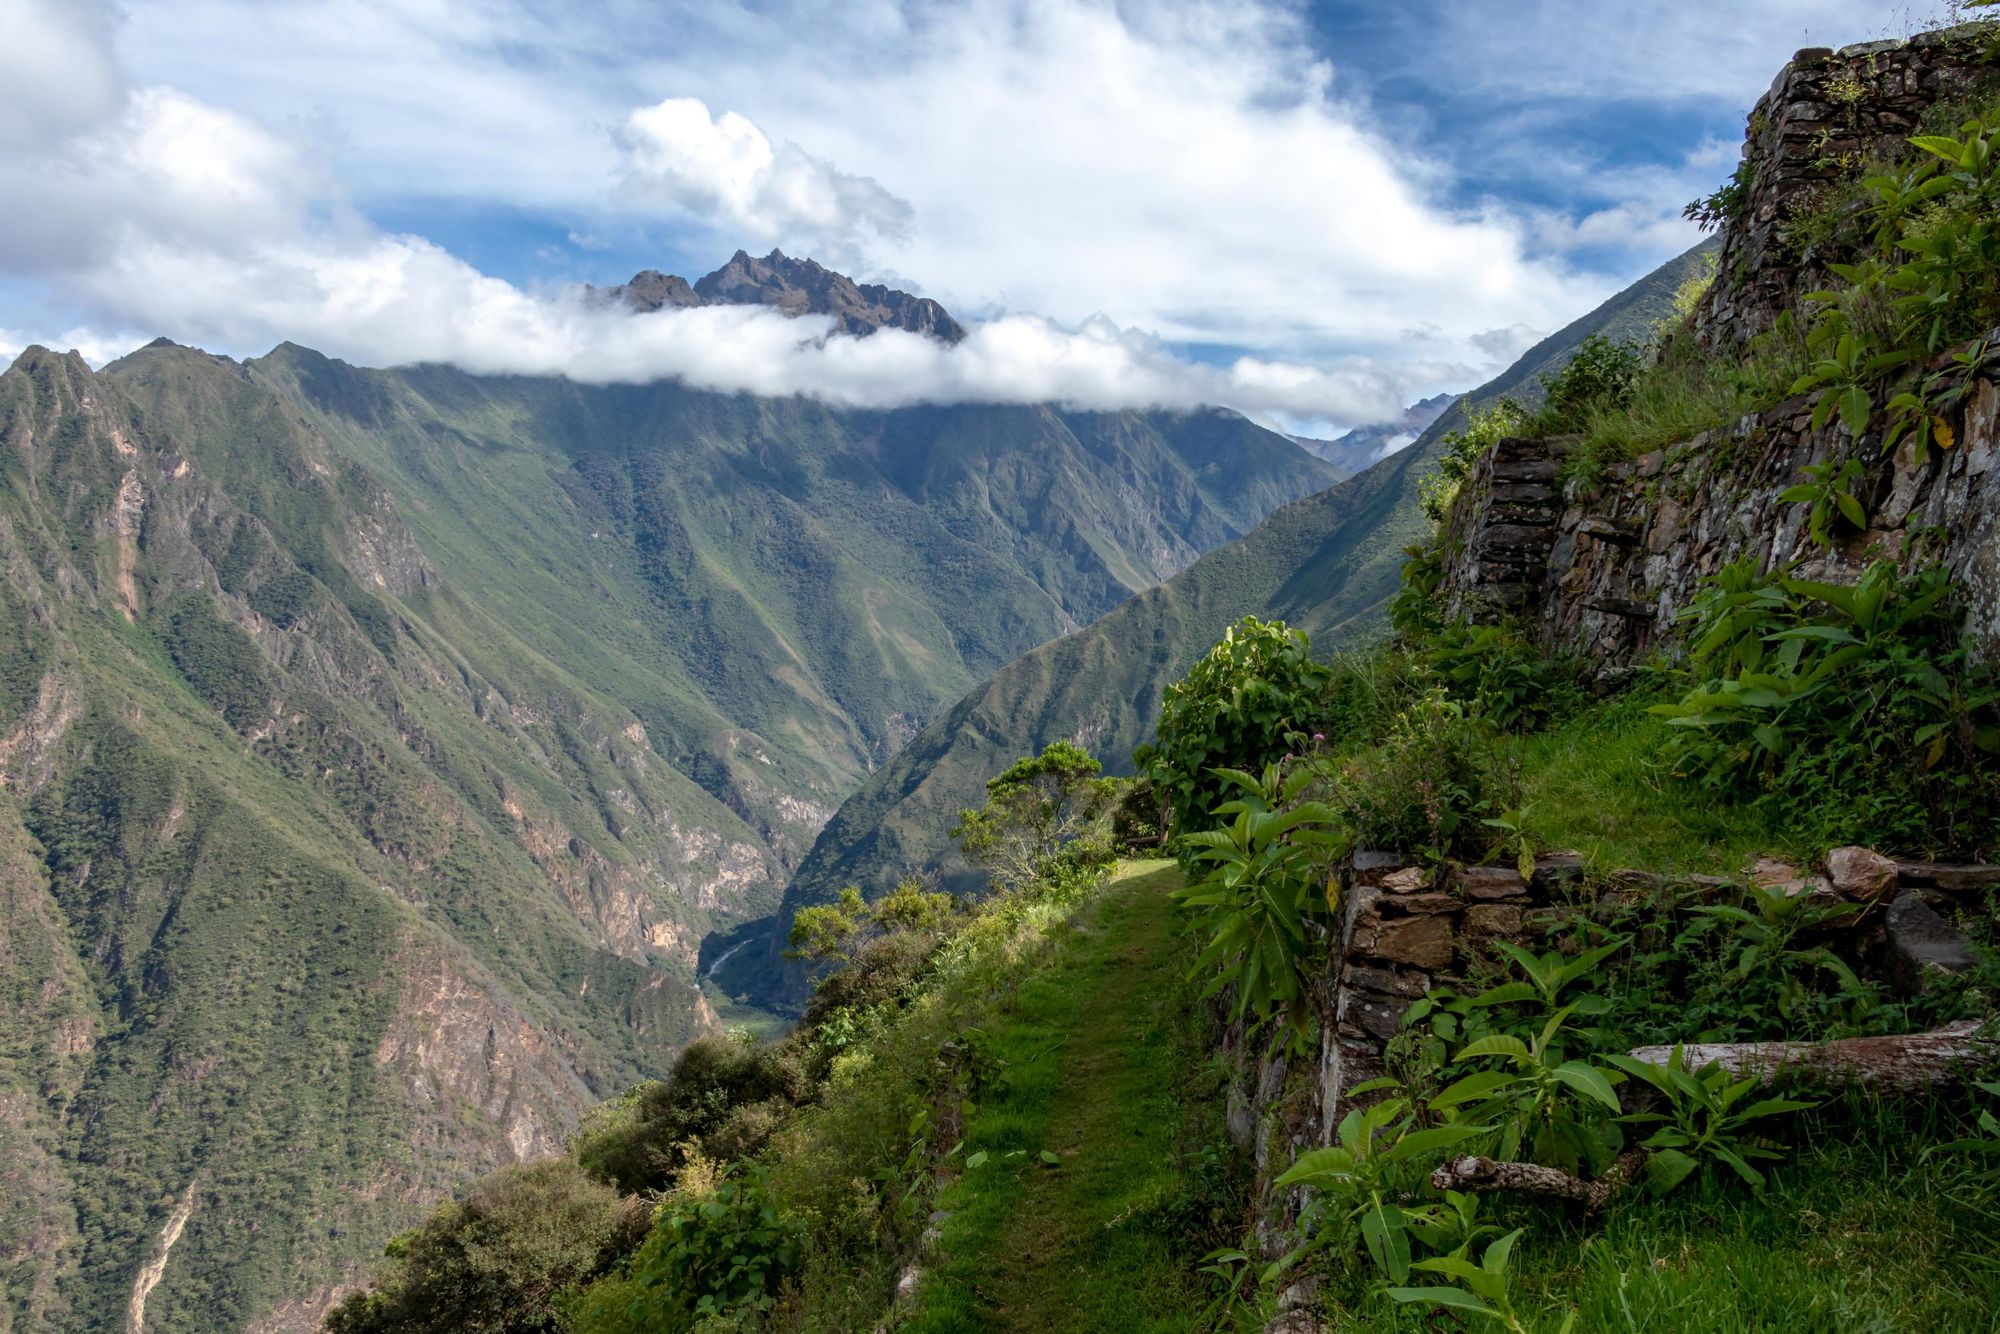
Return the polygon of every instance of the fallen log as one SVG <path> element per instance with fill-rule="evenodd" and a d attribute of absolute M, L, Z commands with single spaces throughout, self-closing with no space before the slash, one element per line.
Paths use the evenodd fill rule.
<path fill-rule="evenodd" d="M 1631 1181 L 1645 1157 L 1639 1151 L 1628 1151 L 1603 1176 L 1587 1181 L 1555 1168 L 1525 1162 L 1505 1162 L 1479 1156 L 1465 1156 L 1447 1160 L 1433 1171 L 1431 1182 L 1436 1189 L 1481 1191 L 1517 1190 L 1577 1201 L 1593 1212 L 1603 1207 L 1607 1200 Z"/>
<path fill-rule="evenodd" d="M 1886 1093 L 1903 1094 L 1920 1092 L 1956 1082 L 2000 1057 L 2000 1040 L 1980 1034 L 1978 1021 L 1962 1021 L 1931 1032 L 1904 1035 L 1840 1039 L 1814 1043 L 1781 1041 L 1691 1044 L 1683 1046 L 1685 1068 L 1692 1072 L 1714 1063 L 1734 1076 L 1749 1076 L 1767 1082 L 1781 1076 L 1798 1075 L 1833 1084 L 1856 1083 Z M 1632 1049 L 1628 1056 L 1639 1061 L 1665 1067 L 1675 1047 L 1659 1045 Z"/>

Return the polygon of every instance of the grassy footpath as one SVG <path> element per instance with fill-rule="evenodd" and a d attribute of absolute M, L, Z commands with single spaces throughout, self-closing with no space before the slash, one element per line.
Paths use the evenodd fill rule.
<path fill-rule="evenodd" d="M 924 1279 L 917 1316 L 906 1328 L 933 1334 L 972 1330 L 1185 1331 L 1197 1326 L 1204 1299 L 1167 1221 L 1188 1191 L 1173 1143 L 1207 1054 L 1189 1049 L 1187 955 L 1168 893 L 1181 882 L 1170 862 L 1129 864 L 1077 920 L 1075 938 L 1027 979 L 986 1031 L 1001 1074 L 968 1121 L 964 1162 L 984 1160 L 943 1191 L 938 1207 L 948 1212 L 935 1264 Z"/>

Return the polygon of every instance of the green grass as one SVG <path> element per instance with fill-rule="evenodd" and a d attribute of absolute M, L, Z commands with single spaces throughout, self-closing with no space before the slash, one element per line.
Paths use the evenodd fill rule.
<path fill-rule="evenodd" d="M 988 1157 L 943 1191 L 937 1206 L 947 1214 L 935 1264 L 921 1286 L 919 1312 L 905 1328 L 930 1334 L 980 1330 L 1184 1331 L 1197 1326 L 1205 1295 L 1191 1277 L 1190 1260 L 1160 1219 L 1186 1189 L 1173 1147 L 1190 1070 L 1202 1057 L 1188 1049 L 1180 1017 L 1189 1004 L 1184 979 L 1189 959 L 1168 893 L 1181 882 L 1170 863 L 1131 865 L 1073 924 L 1074 938 L 1032 975 L 986 1029 L 992 1052 L 1004 1064 L 999 1086 L 967 1121 L 965 1154 Z"/>
<path fill-rule="evenodd" d="M 1669 730 L 1664 720 L 1647 715 L 1643 700 L 1622 700 L 1588 710 L 1553 730 L 1520 739 L 1518 753 L 1531 836 L 1538 846 L 1579 851 L 1593 871 L 1641 868 L 1662 873 L 1736 873 L 1764 855 L 1807 859 L 1826 849 L 1810 846 L 1803 831 L 1782 824 L 1764 806 L 1720 800 L 1668 772 L 1657 756 Z"/>
<path fill-rule="evenodd" d="M 1803 1118 L 1788 1128 L 1801 1146 L 1792 1161 L 1775 1169 L 1762 1197 L 1733 1182 L 1687 1187 L 1662 1201 L 1637 1191 L 1618 1197 L 1594 1223 L 1551 1206 L 1489 1197 L 1485 1217 L 1507 1229 L 1525 1225 L 1512 1286 L 1517 1309 L 1540 1314 L 1532 1329 L 1553 1331 L 1574 1310 L 1577 1331 L 1632 1331 L 1638 1334 L 1751 1334 L 1758 1332 L 1992 1331 L 2000 1305 L 2000 1191 L 1989 1161 L 1951 1152 L 1925 1156 L 1926 1147 L 1964 1132 L 1935 1102 L 1895 1107 L 1856 1098 Z M 1448 1327 L 1372 1293 L 1338 1314 L 1333 1327 L 1344 1330 L 1428 1330 Z"/>

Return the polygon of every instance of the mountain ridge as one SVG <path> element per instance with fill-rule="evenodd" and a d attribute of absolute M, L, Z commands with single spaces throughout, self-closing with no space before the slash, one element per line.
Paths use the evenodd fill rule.
<path fill-rule="evenodd" d="M 586 289 L 598 299 L 621 302 L 639 313 L 714 305 L 760 305 L 772 307 L 791 317 L 812 314 L 831 316 L 843 332 L 863 337 L 888 327 L 931 337 L 950 345 L 962 341 L 967 331 L 937 301 L 879 284 L 862 284 L 809 258 L 793 258 L 774 248 L 767 256 L 753 257 L 740 248 L 724 265 L 691 284 L 683 278 L 647 268 L 617 287 Z"/>
<path fill-rule="evenodd" d="M 101 369 L 36 347 L 0 373 L 0 900 L 0 1036 L 19 1058 L 0 1072 L 0 1236 L 28 1239 L 7 1253 L 5 1313 L 35 1329 L 114 1325 L 143 1285 L 148 1330 L 303 1329 L 391 1234 L 468 1176 L 555 1148 L 587 1107 L 664 1068 L 687 1039 L 721 1026 L 695 975 L 704 941 L 773 910 L 784 880 L 843 794 L 956 695 L 1033 644 L 1078 626 L 1330 478 L 1327 466 L 1233 412 L 1083 413 L 1045 406 L 861 412 L 688 389 L 470 375 L 442 365 L 364 370 L 289 343 L 243 362 L 159 340 Z M 157 1246 L 183 1199 L 189 1209 L 168 1255 Z"/>
<path fill-rule="evenodd" d="M 1283 619 L 1311 633 L 1320 652 L 1381 634 L 1382 608 L 1396 587 L 1404 547 L 1427 531 L 1416 505 L 1416 484 L 1468 410 L 1507 395 L 1533 400 L 1540 377 L 1559 368 L 1585 336 L 1601 331 L 1617 338 L 1647 334 L 1670 307 L 1675 291 L 1704 264 L 1712 240 L 1676 258 L 1533 347 L 1498 377 L 1452 402 L 1413 443 L 1334 487 L 1277 509 L 1255 529 L 1077 632 L 1034 649 L 963 697 L 844 801 L 788 884 L 781 913 L 761 943 L 736 953 L 722 973 L 725 986 L 780 1004 L 795 1004 L 803 979 L 782 960 L 782 939 L 797 908 L 829 900 L 850 882 L 873 897 L 910 872 L 940 874 L 961 888 L 974 884 L 944 835 L 960 808 L 975 804 L 985 779 L 1058 738 L 1077 741 L 1115 773 L 1131 772 L 1130 753 L 1148 734 L 1164 685 L 1178 678 L 1244 613 Z"/>

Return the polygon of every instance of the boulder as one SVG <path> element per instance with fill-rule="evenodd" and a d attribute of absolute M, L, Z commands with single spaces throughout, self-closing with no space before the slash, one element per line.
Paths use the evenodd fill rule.
<path fill-rule="evenodd" d="M 1885 915 L 1884 924 L 1889 950 L 1890 974 L 1899 994 L 1907 996 L 1921 993 L 1932 978 L 1939 974 L 1958 974 L 1972 967 L 1976 961 L 1961 937 L 1942 916 L 1932 909 L 1917 890 L 1905 890 L 1896 897 Z"/>
<path fill-rule="evenodd" d="M 1827 854 L 1825 866 L 1827 875 L 1835 891 L 1849 899 L 1866 902 L 1873 901 L 1894 890 L 1898 880 L 1897 864 L 1891 859 L 1870 849 L 1859 847 L 1841 847 Z"/>

